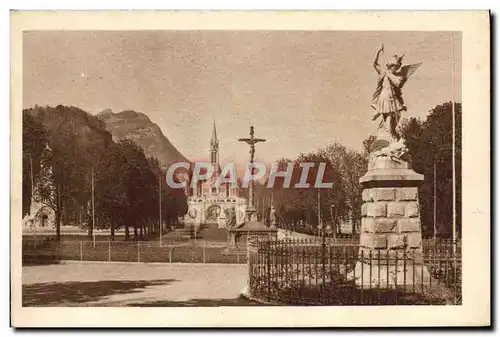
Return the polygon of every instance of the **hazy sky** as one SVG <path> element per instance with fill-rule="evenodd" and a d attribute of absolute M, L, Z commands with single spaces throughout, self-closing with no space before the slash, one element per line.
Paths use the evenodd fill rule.
<path fill-rule="evenodd" d="M 372 120 L 371 97 L 376 85 L 376 74 L 371 65 L 379 44 L 384 43 L 387 57 L 395 53 L 405 54 L 405 63 L 424 63 L 407 83 L 403 92 L 408 109 L 403 117 L 425 117 L 429 110 L 436 105 L 452 99 L 451 32 L 352 32 L 330 31 L 132 31 L 109 32 L 85 31 L 25 32 L 24 43 L 23 106 L 27 108 L 36 105 L 75 105 L 93 114 L 110 107 L 114 112 L 130 109 L 147 114 L 158 125 L 173 144 L 190 160 L 206 159 L 214 119 L 220 139 L 221 161 L 234 159 L 241 163 L 248 159 L 248 147 L 236 139 L 248 135 L 250 123 L 254 125 L 257 137 L 267 138 L 267 142 L 257 144 L 256 159 L 268 162 L 283 157 L 295 158 L 299 153 L 313 150 L 337 141 L 353 149 L 361 149 L 363 139 L 376 130 Z M 456 101 L 461 101 L 461 35 L 456 32 L 454 41 L 455 57 Z"/>

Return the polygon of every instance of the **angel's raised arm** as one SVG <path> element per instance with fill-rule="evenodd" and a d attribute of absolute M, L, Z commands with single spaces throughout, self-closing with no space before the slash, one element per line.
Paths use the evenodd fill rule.
<path fill-rule="evenodd" d="M 382 46 L 377 52 L 374 61 L 373 66 L 374 68 L 377 72 L 379 75 L 381 72 L 381 71 L 379 63 L 379 58 L 380 54 L 383 50 Z"/>

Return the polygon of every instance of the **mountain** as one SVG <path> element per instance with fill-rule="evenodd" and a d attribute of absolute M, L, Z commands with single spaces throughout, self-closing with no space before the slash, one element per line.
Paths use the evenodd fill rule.
<path fill-rule="evenodd" d="M 127 138 L 132 140 L 144 149 L 146 155 L 157 157 L 161 164 L 167 166 L 175 162 L 189 162 L 170 142 L 163 134 L 159 126 L 151 121 L 145 114 L 131 110 L 128 110 L 117 113 L 113 113 L 110 109 L 106 109 L 97 114 L 98 119 L 102 121 L 105 127 L 111 134 L 115 141 Z"/>
<path fill-rule="evenodd" d="M 112 136 L 104 127 L 104 123 L 94 116 L 74 106 L 35 106 L 31 108 L 23 109 L 23 182 L 22 186 L 23 192 L 22 204 L 23 214 L 30 213 L 31 204 L 33 175 L 38 180 L 41 168 L 42 152 L 47 144 L 60 161 L 51 164 L 55 171 L 59 172 L 57 186 L 64 189 L 65 195 L 71 197 L 65 198 L 62 216 L 66 219 L 73 214 L 77 214 L 81 211 L 82 199 L 89 190 L 84 188 L 88 185 L 88 181 L 92 158 L 97 155 L 102 155 L 106 149 L 113 143 Z"/>
<path fill-rule="evenodd" d="M 62 134 L 64 133 L 76 135 L 76 140 L 80 146 L 87 148 L 95 147 L 100 148 L 107 147 L 112 141 L 112 136 L 104 127 L 104 123 L 94 116 L 74 106 L 65 106 L 59 105 L 55 107 L 47 106 L 36 106 L 32 108 L 24 109 L 23 112 L 39 119 L 45 126 L 50 133 L 55 134 Z"/>

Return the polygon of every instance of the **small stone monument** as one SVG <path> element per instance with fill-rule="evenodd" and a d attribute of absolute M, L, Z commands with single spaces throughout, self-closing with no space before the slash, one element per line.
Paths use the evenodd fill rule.
<path fill-rule="evenodd" d="M 35 181 L 34 177 L 32 177 L 32 185 L 30 207 L 29 215 L 27 213 L 23 219 L 23 231 L 29 232 L 41 229 L 55 229 L 56 227 L 55 211 L 44 202 L 43 201 L 42 195 L 45 195 L 45 198 L 55 199 L 55 189 L 50 178 L 52 175 L 52 167 L 50 164 L 50 159 L 52 155 L 52 151 L 49 145 L 47 143 L 41 153 L 40 171 L 38 175 L 38 179 Z"/>
<path fill-rule="evenodd" d="M 354 271 L 348 275 L 359 285 L 384 288 L 398 285 L 430 282 L 430 275 L 422 261 L 422 240 L 418 196 L 418 188 L 423 180 L 423 175 L 417 173 L 411 169 L 411 158 L 402 138 L 397 131 L 401 111 L 406 111 L 401 94 L 402 86 L 419 65 L 401 66 L 402 57 L 395 55 L 393 60 L 383 66 L 377 63 L 383 47 L 377 53 L 374 65 L 379 77 L 372 107 L 376 110 L 374 119 L 381 117 L 377 139 L 371 148 L 367 172 L 360 180 L 363 190 L 362 220 L 360 238 L 359 258 Z"/>
<path fill-rule="evenodd" d="M 274 206 L 275 205 L 271 206 L 270 215 L 270 227 L 272 228 L 276 228 L 276 211 Z"/>
<path fill-rule="evenodd" d="M 227 227 L 227 222 L 228 220 L 226 214 L 226 210 L 223 209 L 219 214 L 217 221 L 218 223 L 218 227 L 219 229 L 223 229 Z"/>

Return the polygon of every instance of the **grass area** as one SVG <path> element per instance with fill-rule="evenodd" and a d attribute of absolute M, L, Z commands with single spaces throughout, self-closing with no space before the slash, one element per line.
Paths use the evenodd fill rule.
<path fill-rule="evenodd" d="M 225 229 L 219 229 L 215 227 L 206 225 L 201 225 L 198 233 L 194 236 L 188 229 L 180 228 L 172 231 L 166 229 L 163 231 L 162 240 L 166 242 L 187 242 L 195 240 L 202 240 L 214 242 L 227 242 L 227 233 Z M 135 237 L 133 230 L 131 230 L 129 239 L 125 240 L 125 236 L 122 231 L 119 235 L 115 235 L 114 240 L 112 238 L 110 234 L 106 234 L 96 233 L 95 237 L 95 241 L 143 241 L 159 242 L 160 238 L 159 233 L 156 233 Z M 36 236 L 32 234 L 23 234 L 23 242 L 32 242 L 36 239 L 37 243 L 49 240 L 55 240 L 56 237 L 55 232 L 49 232 L 37 233 Z M 61 232 L 61 241 L 91 241 L 94 239 L 86 233 L 82 232 L 78 234 L 72 233 L 67 233 Z"/>
<path fill-rule="evenodd" d="M 132 232 L 129 238 L 129 240 L 125 240 L 125 235 L 115 235 L 114 240 L 112 239 L 111 235 L 105 234 L 99 234 L 95 235 L 95 240 L 98 241 L 136 241 Z M 86 234 L 67 234 L 61 233 L 61 241 L 91 241 L 94 239 Z M 37 234 L 36 239 L 37 243 L 49 240 L 53 241 L 56 239 L 56 235 L 51 233 L 45 233 L 43 234 Z M 144 235 L 142 239 L 138 238 L 142 241 L 159 241 L 159 234 L 150 234 L 148 235 Z M 28 242 L 33 242 L 35 238 L 33 235 L 23 234 L 23 241 Z M 172 239 L 177 237 L 172 235 Z M 183 239 L 179 236 L 179 240 Z M 164 238 L 166 235 L 164 233 Z"/>
<path fill-rule="evenodd" d="M 23 235 L 23 261 L 24 265 L 54 263 L 58 260 L 112 261 L 147 262 L 180 262 L 203 263 L 246 263 L 246 251 L 233 252 L 229 254 L 225 251 L 227 239 L 227 231 L 211 226 L 202 226 L 196 237 L 190 237 L 186 230 L 180 229 L 165 233 L 162 237 L 162 242 L 160 246 L 159 235 L 155 234 L 144 237 L 144 240 L 135 240 L 133 236 L 125 242 L 125 236 L 116 236 L 114 242 L 109 235 L 95 235 L 95 246 L 90 238 L 86 235 L 67 234 L 61 236 L 61 241 L 56 241 L 54 235 L 37 235 L 35 246 L 33 235 Z"/>
<path fill-rule="evenodd" d="M 296 285 L 292 287 L 278 287 L 274 289 L 265 290 L 263 298 L 269 302 L 286 303 L 289 305 L 319 305 L 323 306 L 354 305 L 461 305 L 461 293 L 454 292 L 442 284 L 438 284 L 431 287 L 427 287 L 422 291 L 414 291 L 411 286 L 394 288 L 376 288 L 364 289 L 351 282 L 340 279 L 326 285 Z"/>
<path fill-rule="evenodd" d="M 60 242 L 47 242 L 35 247 L 26 245 L 23 249 L 23 262 L 25 265 L 30 264 L 38 264 L 54 263 L 58 260 L 110 261 L 133 262 L 179 262 L 202 263 L 246 263 L 246 250 L 240 250 L 226 254 L 225 245 L 210 246 L 200 241 L 196 244 L 171 244 L 163 245 L 140 242 L 109 242 L 97 241 L 95 246 L 90 242 L 66 241 Z"/>

